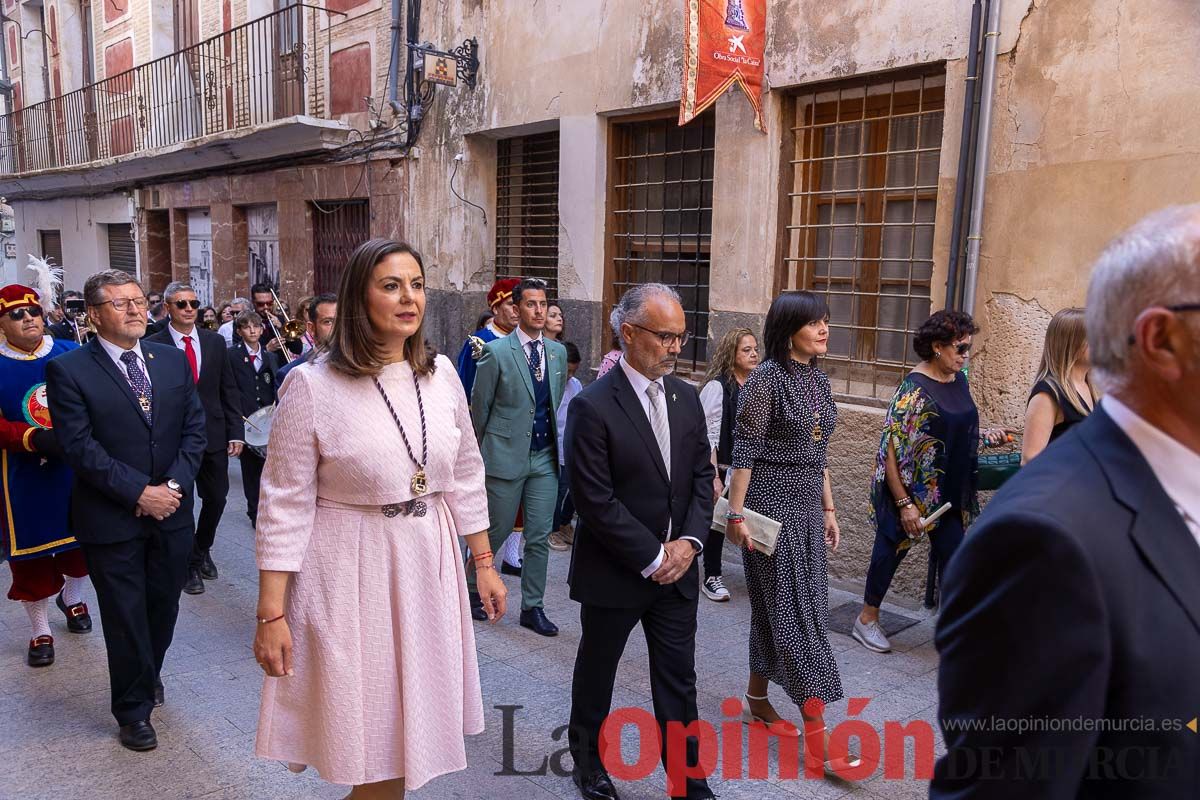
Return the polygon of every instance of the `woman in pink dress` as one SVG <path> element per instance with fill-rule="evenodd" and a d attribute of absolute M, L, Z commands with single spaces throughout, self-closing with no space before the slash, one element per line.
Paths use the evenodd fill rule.
<path fill-rule="evenodd" d="M 257 560 L 261 578 L 254 654 L 266 672 L 255 748 L 258 756 L 284 761 L 297 771 L 310 764 L 329 782 L 354 786 L 348 798 L 399 798 L 434 777 L 466 767 L 464 735 L 483 731 L 483 708 L 458 535 L 472 551 L 484 607 L 493 623 L 506 612 L 505 589 L 490 561 L 484 468 L 472 430 L 464 392 L 452 363 L 425 350 L 422 322 L 425 308 L 424 271 L 419 255 L 405 244 L 378 238 L 362 244 L 352 256 L 340 283 L 337 317 L 326 355 L 292 372 L 273 419 L 257 530 Z"/>

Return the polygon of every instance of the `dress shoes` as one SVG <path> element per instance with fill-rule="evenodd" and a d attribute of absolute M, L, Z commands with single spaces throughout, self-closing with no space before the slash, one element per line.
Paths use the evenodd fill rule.
<path fill-rule="evenodd" d="M 619 800 L 619 796 L 609 776 L 602 770 L 596 770 L 585 776 L 575 772 L 573 779 L 582 796 L 588 800 Z"/>
<path fill-rule="evenodd" d="M 49 635 L 41 635 L 30 640 L 27 658 L 28 665 L 32 667 L 42 667 L 52 665 L 55 659 L 53 637 Z"/>
<path fill-rule="evenodd" d="M 208 551 L 205 551 L 203 559 L 199 569 L 202 579 L 207 580 L 216 580 L 218 577 L 218 570 Z"/>
<path fill-rule="evenodd" d="M 513 565 L 503 559 L 502 561 L 500 570 L 502 574 L 519 577 L 522 575 L 522 567 Z"/>
<path fill-rule="evenodd" d="M 157 708 L 162 707 L 165 703 L 165 692 L 164 687 L 161 681 L 156 681 L 153 691 L 153 707 Z"/>
<path fill-rule="evenodd" d="M 65 603 L 61 591 L 56 599 L 56 605 L 65 616 L 68 630 L 73 633 L 86 633 L 92 631 L 92 621 L 86 604 L 81 602 L 68 607 Z"/>
<path fill-rule="evenodd" d="M 126 725 L 120 726 L 119 733 L 119 739 L 122 746 L 133 751 L 146 751 L 155 749 L 158 743 L 156 733 L 149 720 L 142 720 Z"/>
<path fill-rule="evenodd" d="M 469 592 L 469 599 L 472 618 L 477 621 L 486 621 L 488 616 L 483 606 L 480 595 L 476 592 Z"/>
<path fill-rule="evenodd" d="M 199 568 L 193 568 L 189 567 L 187 578 L 183 587 L 183 592 L 192 595 L 196 595 L 204 593 L 205 589 Z"/>
<path fill-rule="evenodd" d="M 556 625 L 549 621 L 544 612 L 543 608 L 538 607 L 521 611 L 520 624 L 521 626 L 532 630 L 540 635 L 550 637 L 557 636 L 559 631 Z"/>

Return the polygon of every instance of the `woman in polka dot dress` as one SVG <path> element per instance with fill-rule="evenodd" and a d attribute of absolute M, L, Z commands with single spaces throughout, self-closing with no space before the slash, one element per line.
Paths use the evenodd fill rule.
<path fill-rule="evenodd" d="M 804 715 L 806 738 L 825 724 L 819 708 L 804 706 L 812 698 L 828 704 L 844 697 L 838 667 L 828 640 L 828 581 L 826 547 L 837 550 L 840 534 L 834 510 L 825 454 L 838 417 L 827 376 L 811 363 L 827 351 L 829 309 L 821 298 L 809 292 L 784 292 L 772 304 L 765 322 L 764 339 L 768 359 L 753 371 L 741 391 L 735 431 L 727 535 L 735 544 L 747 548 L 743 560 L 751 606 L 749 649 L 750 677 L 744 703 L 744 721 L 774 722 L 782 718 L 768 700 L 768 682 L 779 684 Z M 774 552 L 770 557 L 753 549 L 745 525 L 737 517 L 746 507 L 783 523 Z M 834 770 L 856 762 L 845 754 L 836 757 L 824 756 L 827 769 Z"/>

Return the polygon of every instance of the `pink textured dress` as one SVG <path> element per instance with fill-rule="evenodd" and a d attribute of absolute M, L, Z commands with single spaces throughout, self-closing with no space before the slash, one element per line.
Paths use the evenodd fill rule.
<path fill-rule="evenodd" d="M 295 573 L 285 605 L 294 645 L 294 677 L 264 679 L 256 747 L 258 756 L 314 766 L 325 780 L 339 784 L 360 784 L 405 777 L 407 790 L 415 790 L 433 777 L 466 768 L 464 735 L 484 730 L 482 700 L 462 562 L 456 537 L 488 529 L 488 516 L 483 464 L 472 430 L 465 394 L 451 361 L 439 355 L 435 375 L 420 380 L 429 449 L 427 515 L 386 517 L 378 507 L 412 499 L 409 480 L 416 471 L 390 413 L 371 380 L 345 377 L 320 362 L 291 371 L 273 422 L 263 480 L 257 534 L 258 568 Z M 408 363 L 389 365 L 379 376 L 418 459 L 421 455 L 420 414 Z"/>

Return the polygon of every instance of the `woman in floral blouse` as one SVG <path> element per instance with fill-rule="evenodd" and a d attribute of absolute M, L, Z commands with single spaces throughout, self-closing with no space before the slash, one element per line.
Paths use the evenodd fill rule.
<path fill-rule="evenodd" d="M 912 543 L 928 532 L 938 567 L 938 574 L 961 543 L 968 521 L 977 513 L 977 454 L 980 434 L 978 412 L 962 370 L 978 328 L 969 314 L 957 311 L 937 311 L 919 328 L 914 337 L 914 349 L 922 360 L 897 389 L 887 415 L 877 457 L 871 499 L 871 519 L 877 530 L 868 574 L 863 608 L 854 625 L 852 636 L 866 648 L 876 652 L 889 652 L 891 645 L 879 624 L 879 607 L 897 569 Z M 948 502 L 952 508 L 922 530 L 920 520 Z M 1001 431 L 985 433 L 988 444 L 999 444 L 1005 435 Z"/>

